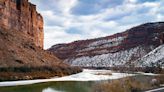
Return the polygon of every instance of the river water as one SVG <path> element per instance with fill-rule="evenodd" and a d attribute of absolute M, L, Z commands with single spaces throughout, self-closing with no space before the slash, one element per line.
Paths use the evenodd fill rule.
<path fill-rule="evenodd" d="M 92 92 L 92 87 L 93 89 L 92 85 L 95 83 L 91 82 L 70 82 L 66 81 L 68 82 L 55 82 L 43 83 L 30 85 L 22 86 L 8 87 L 4 87 L 0 88 L 0 92 Z"/>
<path fill-rule="evenodd" d="M 133 76 L 131 74 L 119 73 L 113 73 L 112 71 L 108 70 L 85 70 L 81 73 L 69 76 L 59 78 L 55 78 L 43 80 L 32 80 L 22 81 L 4 82 L 0 82 L 0 92 L 93 92 L 94 86 L 96 83 L 104 81 L 108 81 L 112 79 L 117 79 L 129 76 Z M 112 75 L 109 74 L 111 73 Z M 106 74 L 108 75 L 105 75 Z"/>

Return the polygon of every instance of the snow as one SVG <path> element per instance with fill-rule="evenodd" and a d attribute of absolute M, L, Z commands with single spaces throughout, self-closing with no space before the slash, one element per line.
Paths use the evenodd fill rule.
<path fill-rule="evenodd" d="M 92 56 L 84 56 L 73 59 L 68 59 L 64 61 L 67 62 L 71 62 L 69 63 L 73 66 L 78 66 L 93 67 L 111 67 L 115 66 L 124 65 L 134 57 L 132 56 L 139 57 L 146 55 L 147 53 L 143 47 L 141 46 L 137 46 L 139 47 L 132 48 L 128 50 L 120 51 L 115 53 L 111 53 L 105 54 L 97 55 L 90 57 Z"/>
<path fill-rule="evenodd" d="M 161 45 L 152 51 L 148 53 L 145 48 L 144 46 L 140 46 L 126 50 L 117 52 L 115 53 L 111 53 L 103 54 L 104 51 L 103 50 L 101 55 L 101 50 L 99 55 L 91 56 L 83 56 L 75 58 L 66 59 L 65 62 L 69 62 L 72 66 L 76 66 L 89 67 L 111 67 L 120 66 L 124 66 L 128 65 L 127 61 L 128 62 L 132 60 L 133 61 L 132 64 L 135 63 L 133 64 L 137 67 L 145 67 L 147 66 L 152 67 L 152 65 L 158 66 L 156 65 L 161 65 L 163 66 L 160 66 L 164 68 L 164 45 Z M 146 48 L 154 49 L 153 48 L 155 47 L 151 46 L 150 46 Z M 135 58 L 140 58 L 137 60 L 135 60 Z"/>
<path fill-rule="evenodd" d="M 138 72 L 136 73 L 149 76 L 156 76 L 160 74 L 149 73 L 139 72 Z"/>
<path fill-rule="evenodd" d="M 146 55 L 140 59 L 135 62 L 137 62 L 137 66 L 142 67 L 148 66 L 152 66 L 152 64 L 156 65 L 157 64 L 163 65 L 161 66 L 164 67 L 164 45 L 162 45 L 158 47 Z"/>
<path fill-rule="evenodd" d="M 127 37 L 120 37 L 122 36 L 116 38 L 110 39 L 105 40 L 107 39 L 105 39 L 97 41 L 94 42 L 87 46 L 90 47 L 95 47 L 99 45 L 108 44 L 112 42 L 119 43 L 125 39 Z"/>
<path fill-rule="evenodd" d="M 120 37 L 118 37 L 111 39 L 106 39 L 95 41 L 91 43 L 87 46 L 86 47 L 85 49 L 78 51 L 81 52 L 87 51 L 99 48 L 105 48 L 110 47 L 117 46 L 122 43 L 122 41 L 127 37 L 125 36 L 122 37 L 121 35 Z"/>
<path fill-rule="evenodd" d="M 62 80 L 69 81 L 93 81 L 104 80 L 113 79 L 117 79 L 129 76 L 131 76 L 131 74 L 123 73 L 113 73 L 109 70 L 85 70 L 81 73 L 80 73 L 73 75 L 60 78 L 57 80 L 61 80 L 62 82 Z M 113 75 L 96 75 L 99 73 L 110 73 Z"/>
<path fill-rule="evenodd" d="M 112 71 L 108 70 L 92 70 L 84 69 L 84 71 L 80 73 L 68 76 L 57 78 L 46 79 L 30 80 L 16 81 L 4 82 L 0 82 L 0 86 L 11 86 L 26 85 L 38 83 L 48 82 L 55 81 L 94 81 L 107 80 L 118 79 L 130 76 L 134 76 L 134 74 L 120 73 L 113 73 Z M 112 73 L 112 75 L 97 75 L 97 73 Z"/>

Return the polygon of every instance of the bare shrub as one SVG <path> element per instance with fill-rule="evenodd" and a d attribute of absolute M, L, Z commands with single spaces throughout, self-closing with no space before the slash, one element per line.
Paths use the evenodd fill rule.
<path fill-rule="evenodd" d="M 160 74 L 162 75 L 159 75 L 155 77 L 159 83 L 160 84 L 164 84 L 164 74 Z"/>
<path fill-rule="evenodd" d="M 144 90 L 151 88 L 151 85 L 148 83 L 143 83 L 136 80 L 132 78 L 127 78 L 119 80 L 114 80 L 108 83 L 101 83 L 97 85 L 95 85 L 93 89 L 94 89 L 93 92 L 136 92 Z"/>

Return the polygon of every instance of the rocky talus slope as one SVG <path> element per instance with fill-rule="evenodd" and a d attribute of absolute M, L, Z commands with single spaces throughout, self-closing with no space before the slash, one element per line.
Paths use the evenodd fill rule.
<path fill-rule="evenodd" d="M 0 80 L 10 80 L 29 79 L 48 78 L 56 76 L 62 76 L 76 73 L 81 71 L 82 70 L 76 67 L 71 67 L 68 65 L 64 63 L 52 54 L 50 52 L 42 50 L 41 48 L 37 47 L 33 41 L 33 39 L 20 31 L 12 30 L 8 30 L 1 28 L 0 29 L 0 72 Z"/>

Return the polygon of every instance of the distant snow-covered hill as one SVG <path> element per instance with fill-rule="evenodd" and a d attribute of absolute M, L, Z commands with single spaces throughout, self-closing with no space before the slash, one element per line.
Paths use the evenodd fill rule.
<path fill-rule="evenodd" d="M 106 67 L 123 66 L 127 66 L 136 62 L 139 62 L 136 60 L 138 60 L 159 46 L 164 43 L 164 22 L 157 22 L 153 23 L 148 23 L 137 26 L 127 30 L 124 32 L 115 34 L 110 36 L 93 39 L 76 41 L 71 43 L 65 44 L 60 44 L 52 46 L 50 49 L 47 49 L 52 52 L 59 58 L 65 61 L 65 62 L 74 66 L 93 67 Z"/>

